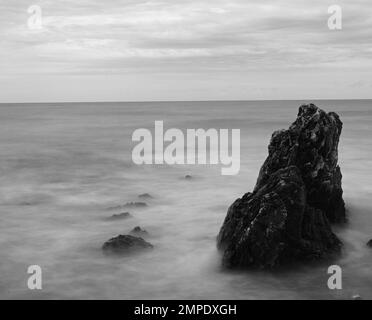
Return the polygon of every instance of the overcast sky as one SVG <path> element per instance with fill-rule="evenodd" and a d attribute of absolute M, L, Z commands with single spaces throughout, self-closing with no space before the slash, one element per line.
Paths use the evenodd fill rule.
<path fill-rule="evenodd" d="M 0 1 L 0 102 L 75 101 L 140 101 L 163 100 L 212 100 L 372 98 L 372 0 L 270 0 L 155 0 L 151 1 L 133 0 L 41 0 Z M 343 30 L 333 31 L 328 29 L 328 5 L 339 4 L 343 11 Z M 42 29 L 36 30 L 28 28 L 29 14 L 26 10 L 34 3 L 42 8 Z"/>

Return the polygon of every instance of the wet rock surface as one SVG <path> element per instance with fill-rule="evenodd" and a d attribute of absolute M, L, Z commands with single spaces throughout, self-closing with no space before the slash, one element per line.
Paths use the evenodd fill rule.
<path fill-rule="evenodd" d="M 218 248 L 223 251 L 223 265 L 230 267 L 244 267 L 273 268 L 293 262 L 323 259 L 339 253 L 342 245 L 340 240 L 333 234 L 330 223 L 345 222 L 345 207 L 342 195 L 341 181 L 342 177 L 340 168 L 337 164 L 338 160 L 338 144 L 343 124 L 336 113 L 327 113 L 311 104 L 300 106 L 296 121 L 288 129 L 274 132 L 269 145 L 269 154 L 260 171 L 253 193 L 247 193 L 231 205 L 217 239 Z"/>
<path fill-rule="evenodd" d="M 143 239 L 143 238 L 130 235 L 118 235 L 118 236 L 110 239 L 103 244 L 102 249 L 105 253 L 109 253 L 122 254 L 135 252 L 140 251 L 146 249 L 152 249 L 153 245 Z"/>

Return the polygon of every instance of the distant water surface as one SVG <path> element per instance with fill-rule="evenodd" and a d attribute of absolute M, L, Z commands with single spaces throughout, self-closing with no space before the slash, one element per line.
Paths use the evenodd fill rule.
<path fill-rule="evenodd" d="M 339 160 L 343 174 L 343 187 L 350 221 L 347 227 L 337 229 L 337 233 L 345 244 L 342 257 L 333 263 L 343 268 L 343 290 L 330 291 L 327 287 L 327 264 L 304 267 L 277 274 L 258 272 L 231 272 L 222 270 L 215 244 L 215 239 L 229 206 L 234 200 L 253 188 L 260 167 L 267 155 L 267 147 L 272 131 L 287 127 L 295 120 L 299 105 L 308 101 L 224 102 L 87 103 L 83 104 L 0 104 L 0 298 L 7 299 L 211 299 L 348 299 L 355 293 L 372 300 L 372 250 L 365 245 L 372 236 L 372 101 L 311 101 L 326 110 L 338 112 L 344 124 L 339 153 Z M 221 176 L 220 166 L 174 166 L 158 165 L 136 166 L 131 162 L 132 132 L 139 127 L 153 130 L 155 120 L 163 120 L 166 128 L 216 128 L 241 129 L 241 170 L 238 176 Z M 151 252 L 120 258 L 109 257 L 102 254 L 101 247 L 104 241 L 119 234 L 126 234 L 137 224 L 150 233 L 146 239 L 156 247 Z M 129 209 L 133 217 L 113 222 L 104 219 L 114 213 L 105 209 L 132 201 L 146 201 L 149 207 Z M 43 291 L 31 291 L 27 289 L 27 265 L 39 264 L 43 271 Z M 150 193 L 154 199 L 139 200 L 138 194 Z M 190 181 L 182 178 L 187 174 L 194 176 Z"/>

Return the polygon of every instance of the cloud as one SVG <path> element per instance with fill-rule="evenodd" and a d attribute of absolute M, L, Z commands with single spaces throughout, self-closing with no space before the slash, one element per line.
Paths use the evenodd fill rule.
<path fill-rule="evenodd" d="M 355 38 L 360 45 L 366 42 L 372 22 L 356 5 L 345 5 L 345 29 L 337 35 L 330 32 L 326 27 L 327 17 L 327 7 L 322 0 L 309 3 L 304 1 L 249 1 L 240 0 L 230 1 L 129 1 L 125 2 L 111 1 L 100 2 L 87 0 L 77 6 L 74 1 L 61 1 L 57 7 L 52 1 L 41 1 L 43 12 L 43 30 L 36 32 L 27 30 L 26 23 L 18 24 L 17 9 L 23 6 L 4 6 L 3 12 L 9 11 L 13 13 L 7 19 L 2 30 L 3 60 L 15 44 L 20 50 L 31 55 L 36 59 L 46 57 L 57 62 L 66 59 L 70 62 L 75 56 L 77 64 L 80 59 L 101 59 L 133 58 L 146 59 L 200 57 L 245 56 L 250 60 L 252 51 L 255 56 L 261 52 L 267 64 L 272 65 L 271 61 L 277 61 L 276 56 L 284 52 L 290 55 L 290 59 L 286 59 L 287 66 L 291 68 L 291 61 L 308 61 L 313 65 L 317 56 L 320 60 L 329 52 L 328 47 L 332 45 L 349 50 L 353 45 Z M 25 6 L 22 11 L 18 11 L 18 15 L 25 18 L 26 2 L 22 1 Z M 360 5 L 371 6 L 367 1 L 355 1 Z M 354 50 L 353 54 L 358 56 L 358 50 Z"/>
<path fill-rule="evenodd" d="M 30 31 L 27 26 L 29 1 L 21 0 L 0 4 L 0 65 L 3 79 L 6 75 L 64 74 L 109 74 L 137 70 L 150 73 L 173 73 L 186 74 L 190 72 L 237 72 L 244 70 L 282 72 L 301 69 L 325 71 L 342 67 L 350 71 L 358 72 L 372 67 L 370 37 L 372 18 L 369 13 L 372 8 L 371 0 L 335 0 L 330 4 L 339 4 L 343 10 L 343 30 L 331 31 L 327 28 L 328 4 L 321 0 L 285 0 L 281 1 L 267 0 L 176 0 L 122 0 L 85 0 L 81 1 L 65 0 L 61 1 L 43 0 L 35 1 L 43 10 L 43 29 Z"/>

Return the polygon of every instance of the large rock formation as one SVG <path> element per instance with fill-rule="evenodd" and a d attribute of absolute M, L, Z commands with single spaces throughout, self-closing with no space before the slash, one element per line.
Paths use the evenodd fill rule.
<path fill-rule="evenodd" d="M 340 251 L 341 243 L 331 230 L 330 223 L 345 222 L 345 206 L 342 198 L 341 173 L 338 163 L 338 144 L 343 124 L 336 113 L 326 113 L 312 104 L 301 106 L 296 120 L 289 129 L 274 132 L 269 147 L 269 154 L 261 169 L 253 192 L 245 194 L 241 199 L 237 199 L 230 207 L 218 237 L 218 246 L 223 252 L 223 264 L 230 267 L 248 267 L 271 268 L 296 261 L 305 261 L 325 258 Z"/>

